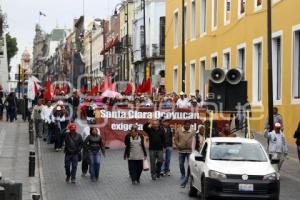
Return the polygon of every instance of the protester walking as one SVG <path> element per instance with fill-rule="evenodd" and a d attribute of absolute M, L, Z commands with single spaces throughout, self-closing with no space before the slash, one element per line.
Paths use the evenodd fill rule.
<path fill-rule="evenodd" d="M 188 162 L 189 157 L 192 151 L 192 142 L 193 138 L 195 135 L 196 134 L 194 130 L 191 129 L 191 122 L 188 120 L 187 119 L 184 123 L 183 127 L 176 130 L 175 137 L 175 146 L 177 147 L 179 154 L 179 164 L 181 176 L 181 187 L 185 187 L 188 181 L 189 175 L 189 167 L 187 171 L 187 173 L 185 169 L 185 164 L 186 160 Z"/>
<path fill-rule="evenodd" d="M 64 130 L 61 123 L 66 121 L 64 113 L 61 107 L 62 106 L 57 106 L 53 111 L 53 113 L 51 117 L 53 125 L 54 139 L 55 137 L 54 147 L 57 152 L 61 150 L 62 148 L 64 136 L 63 135 L 63 130 Z"/>
<path fill-rule="evenodd" d="M 196 151 L 200 153 L 200 151 L 205 141 L 205 129 L 204 125 L 199 125 L 196 134 L 193 138 L 192 145 L 192 151 Z"/>
<path fill-rule="evenodd" d="M 170 119 L 163 118 L 161 121 L 161 126 L 164 132 L 165 140 L 165 146 L 164 157 L 164 161 L 162 165 L 161 172 L 161 176 L 169 176 L 171 175 L 170 171 L 170 167 L 171 157 L 173 149 L 173 131 L 170 126 Z"/>
<path fill-rule="evenodd" d="M 274 107 L 273 110 L 273 120 L 274 124 L 276 123 L 280 123 L 281 125 L 281 130 L 284 130 L 283 118 L 281 114 L 278 112 L 278 108 L 276 107 Z M 269 129 L 269 120 L 268 117 L 265 123 L 265 129 Z"/>
<path fill-rule="evenodd" d="M 74 121 L 75 121 L 75 120 L 77 117 L 77 111 L 79 104 L 80 100 L 79 99 L 79 95 L 78 97 L 77 91 L 74 91 L 72 95 L 68 100 L 68 102 L 72 107 L 72 113 L 71 111 L 72 115 L 71 120 Z"/>
<path fill-rule="evenodd" d="M 153 120 L 152 123 L 148 122 L 149 123 L 144 124 L 143 128 L 144 132 L 148 135 L 149 139 L 149 148 L 150 160 L 151 176 L 152 180 L 157 180 L 155 179 L 160 178 L 160 174 L 161 168 L 163 161 L 163 152 L 165 144 L 165 140 L 164 131 L 159 125 L 159 121 L 157 120 Z"/>
<path fill-rule="evenodd" d="M 90 135 L 85 139 L 84 144 L 84 148 L 87 149 L 89 154 L 90 170 L 91 179 L 93 182 L 98 181 L 99 177 L 100 163 L 101 158 L 100 149 L 102 153 L 105 158 L 105 148 L 103 144 L 101 136 L 98 134 L 97 130 L 98 129 L 93 127 L 91 128 L 90 129 Z"/>
<path fill-rule="evenodd" d="M 281 168 L 286 156 L 287 156 L 288 150 L 286 139 L 281 129 L 282 128 L 280 123 L 276 122 L 274 126 L 274 130 L 270 132 L 268 129 L 266 129 L 264 135 L 268 140 L 269 141 L 268 150 L 269 156 L 271 160 L 277 160 L 277 162 L 278 163 L 274 164 L 274 168 L 278 171 L 280 171 Z"/>
<path fill-rule="evenodd" d="M 83 140 L 81 135 L 76 132 L 77 126 L 76 128 L 76 124 L 72 123 L 68 126 L 69 131 L 67 133 L 66 131 L 65 142 L 65 150 L 64 148 L 65 156 L 65 168 L 66 178 L 66 182 L 70 182 L 70 178 L 72 183 L 76 183 L 76 174 L 78 163 L 79 162 L 81 158 L 80 153 L 83 146 Z"/>
<path fill-rule="evenodd" d="M 52 122 L 51 120 L 51 116 L 53 109 L 51 101 L 47 101 L 46 105 L 44 106 L 43 107 L 42 111 L 43 127 L 43 139 L 44 141 L 48 141 L 48 145 L 49 144 L 51 143 L 52 131 L 51 126 Z"/>
<path fill-rule="evenodd" d="M 133 185 L 138 184 L 140 184 L 140 177 L 143 170 L 143 160 L 147 158 L 147 155 L 144 143 L 144 139 L 143 135 L 138 132 L 138 127 L 135 125 L 133 125 L 129 134 L 126 135 L 125 140 L 125 144 L 126 146 L 124 156 L 124 160 L 128 159 L 128 162 L 129 172 L 132 182 Z"/>
<path fill-rule="evenodd" d="M 83 147 L 82 152 L 82 162 L 81 164 L 82 176 L 86 176 L 87 173 L 89 168 L 89 164 L 90 162 L 88 149 L 85 147 Z M 89 124 L 85 127 L 84 128 L 82 132 L 82 137 L 84 141 L 85 141 L 85 140 L 90 134 L 91 128 L 95 122 L 93 123 L 87 123 Z M 100 137 L 101 135 L 100 130 L 97 127 L 96 131 L 97 129 L 97 133 Z"/>
<path fill-rule="evenodd" d="M 32 118 L 34 122 L 35 125 L 36 137 L 41 138 L 43 137 L 43 124 L 42 113 L 43 107 L 44 107 L 42 103 L 44 101 L 41 99 L 39 99 L 37 105 L 34 106 L 32 113 Z"/>
<path fill-rule="evenodd" d="M 296 140 L 297 149 L 299 161 L 300 164 L 300 123 L 299 121 L 298 126 L 295 132 L 294 137 Z"/>
<path fill-rule="evenodd" d="M 4 105 L 6 105 L 7 115 L 7 122 L 9 118 L 10 122 L 15 122 L 13 121 L 17 119 L 17 99 L 14 92 L 11 92 L 7 97 L 5 100 Z"/>

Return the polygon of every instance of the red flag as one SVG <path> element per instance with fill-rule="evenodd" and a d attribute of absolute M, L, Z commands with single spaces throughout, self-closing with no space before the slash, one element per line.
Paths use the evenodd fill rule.
<path fill-rule="evenodd" d="M 38 89 L 36 82 L 34 82 L 34 91 L 36 98 L 39 94 Z"/>
<path fill-rule="evenodd" d="M 109 76 L 107 75 L 106 75 L 104 84 L 102 84 L 101 89 L 101 91 L 102 93 L 109 89 L 110 89 L 111 85 Z"/>
<path fill-rule="evenodd" d="M 145 93 L 149 93 L 147 94 L 151 93 L 151 88 L 152 88 L 151 84 L 151 80 L 149 77 L 146 82 L 145 80 L 145 83 L 143 87 L 143 92 Z"/>
<path fill-rule="evenodd" d="M 51 83 L 49 78 L 46 84 L 46 89 L 44 95 L 44 99 L 48 101 L 52 100 L 51 89 Z"/>
<path fill-rule="evenodd" d="M 92 95 L 97 95 L 98 93 L 99 87 L 98 89 L 98 84 L 96 84 L 92 89 L 91 91 Z"/>
<path fill-rule="evenodd" d="M 143 91 L 142 86 L 140 83 L 139 85 L 137 85 L 135 92 L 136 94 L 141 93 L 142 93 L 142 89 Z"/>
<path fill-rule="evenodd" d="M 125 95 L 128 95 L 132 94 L 132 89 L 133 91 L 132 84 L 129 82 L 127 85 L 127 86 L 124 91 Z"/>

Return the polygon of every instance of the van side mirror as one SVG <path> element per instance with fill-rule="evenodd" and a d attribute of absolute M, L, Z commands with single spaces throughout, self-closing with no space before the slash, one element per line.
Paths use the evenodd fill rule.
<path fill-rule="evenodd" d="M 197 155 L 199 156 L 195 156 L 195 160 L 197 161 L 204 162 L 205 161 L 205 157 L 202 155 Z"/>

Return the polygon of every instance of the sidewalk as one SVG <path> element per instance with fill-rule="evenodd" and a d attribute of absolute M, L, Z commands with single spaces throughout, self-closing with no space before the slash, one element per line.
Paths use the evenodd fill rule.
<path fill-rule="evenodd" d="M 35 173 L 35 177 L 29 178 L 28 173 L 29 152 L 30 150 L 34 151 L 34 146 L 29 146 L 28 125 L 29 124 L 19 121 L 12 123 L 0 121 L 0 171 L 2 174 L 2 179 L 9 179 L 22 184 L 23 196 L 23 200 L 31 200 L 32 193 L 40 193 L 39 171 L 37 167 Z M 36 166 L 37 166 L 37 157 L 36 159 Z"/>

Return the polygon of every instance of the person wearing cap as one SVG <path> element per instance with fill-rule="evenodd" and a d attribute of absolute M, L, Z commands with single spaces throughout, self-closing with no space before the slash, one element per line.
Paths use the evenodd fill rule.
<path fill-rule="evenodd" d="M 133 185 L 140 184 L 140 177 L 143 170 L 143 160 L 146 159 L 147 155 L 146 150 L 144 143 L 144 138 L 142 134 L 138 132 L 138 127 L 135 125 L 133 125 L 130 130 L 129 134 L 126 135 L 125 140 L 124 142 L 126 146 L 124 154 L 124 160 L 128 159 L 128 165 L 130 177 Z"/>
<path fill-rule="evenodd" d="M 196 134 L 196 133 L 191 127 L 191 121 L 189 120 L 185 120 L 183 126 L 176 130 L 175 135 L 174 141 L 179 153 L 179 165 L 181 176 L 181 187 L 185 187 L 188 182 L 190 172 L 188 167 L 187 174 L 185 168 L 185 164 L 186 160 L 188 162 L 189 157 L 192 151 L 192 142 L 193 138 Z"/>
<path fill-rule="evenodd" d="M 281 124 L 277 122 L 277 123 L 274 124 L 274 130 L 270 132 L 268 129 L 265 129 L 264 136 L 268 139 L 269 143 L 268 148 L 268 152 L 271 160 L 278 160 L 278 163 L 273 167 L 278 171 L 280 171 L 281 168 L 285 158 L 288 152 L 288 147 L 286 139 L 283 132 L 282 133 L 282 128 Z"/>
<path fill-rule="evenodd" d="M 51 120 L 51 116 L 53 109 L 51 101 L 47 101 L 46 105 L 44 106 L 43 107 L 42 112 L 43 126 L 43 135 L 44 141 L 47 141 L 48 139 L 48 144 L 52 143 L 51 142 L 51 125 L 52 121 Z"/>
<path fill-rule="evenodd" d="M 170 176 L 170 167 L 171 157 L 173 149 L 173 136 L 174 131 L 171 129 L 170 124 L 170 119 L 166 118 L 163 118 L 161 121 L 161 126 L 164 132 L 165 140 L 165 146 L 164 157 L 164 161 L 162 165 L 161 172 L 161 176 Z"/>
<path fill-rule="evenodd" d="M 66 132 L 65 141 L 65 146 L 64 150 L 65 154 L 65 166 L 66 178 L 66 182 L 69 182 L 71 178 L 71 182 L 74 183 L 76 182 L 76 175 L 78 163 L 81 159 L 80 153 L 83 146 L 83 140 L 81 135 L 77 133 L 76 128 L 77 130 L 77 128 L 76 124 L 72 123 L 71 122 L 68 126 L 68 132 Z"/>
<path fill-rule="evenodd" d="M 34 106 L 32 113 L 32 118 L 34 122 L 35 125 L 36 137 L 42 138 L 43 132 L 43 120 L 42 111 L 44 107 L 44 105 L 42 103 L 42 99 L 39 99 L 37 105 Z"/>
<path fill-rule="evenodd" d="M 180 98 L 177 100 L 176 105 L 177 108 L 189 108 L 190 106 L 190 105 L 189 101 L 185 98 L 185 94 L 184 92 L 180 92 Z"/>
<path fill-rule="evenodd" d="M 53 111 L 51 117 L 52 122 L 53 124 L 54 140 L 55 140 L 54 147 L 57 152 L 61 150 L 62 149 L 63 141 L 63 134 L 64 126 L 66 119 L 64 113 L 64 112 L 61 106 L 57 106 Z"/>
<path fill-rule="evenodd" d="M 92 182 L 98 181 L 99 177 L 100 163 L 101 158 L 100 149 L 102 153 L 105 158 L 105 147 L 104 147 L 101 135 L 98 134 L 98 129 L 95 127 L 91 127 L 90 130 L 90 134 L 84 141 L 84 149 L 86 149 L 88 153 L 89 157 L 90 167 L 90 173 Z"/>
<path fill-rule="evenodd" d="M 275 107 L 273 109 L 273 120 L 274 124 L 276 123 L 280 123 L 281 125 L 281 130 L 283 131 L 284 129 L 283 118 L 279 112 L 278 113 L 278 109 L 279 108 Z M 265 123 L 265 129 L 269 129 L 269 120 L 268 117 Z"/>

